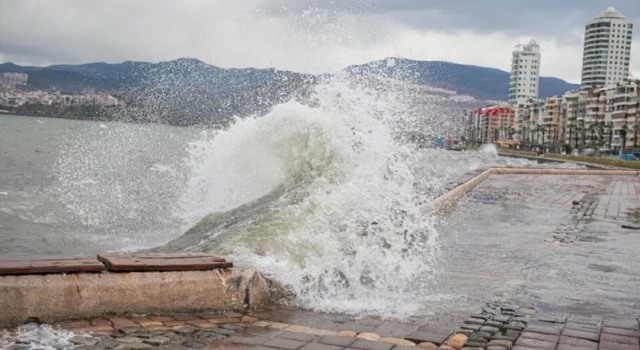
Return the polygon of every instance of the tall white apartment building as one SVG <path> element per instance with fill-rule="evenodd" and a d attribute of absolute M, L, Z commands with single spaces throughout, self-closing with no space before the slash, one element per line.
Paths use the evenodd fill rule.
<path fill-rule="evenodd" d="M 628 79 L 633 27 L 633 23 L 612 7 L 609 7 L 606 11 L 587 23 L 585 27 L 585 35 L 582 72 L 582 88 L 600 87 L 620 83 L 626 83 Z"/>
<path fill-rule="evenodd" d="M 517 106 L 525 104 L 530 99 L 538 99 L 539 83 L 540 61 L 541 57 L 540 52 L 540 47 L 535 40 L 531 40 L 527 45 L 517 45 L 512 55 L 512 61 L 510 82 L 509 89 L 509 104 Z"/>

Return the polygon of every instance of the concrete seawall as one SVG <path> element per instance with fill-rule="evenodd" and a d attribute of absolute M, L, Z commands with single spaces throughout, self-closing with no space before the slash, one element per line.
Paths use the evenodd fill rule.
<path fill-rule="evenodd" d="M 0 327 L 8 327 L 35 320 L 48 323 L 72 319 L 99 317 L 105 315 L 140 314 L 161 314 L 198 312 L 212 310 L 244 310 L 258 308 L 273 301 L 282 295 L 282 288 L 252 268 L 241 270 L 236 268 L 224 270 L 159 272 L 53 274 L 47 275 L 0 276 Z"/>
<path fill-rule="evenodd" d="M 542 168 L 489 168 L 480 174 L 463 183 L 437 198 L 433 201 L 420 207 L 421 212 L 425 214 L 436 214 L 453 206 L 460 197 L 472 190 L 490 176 L 493 175 L 519 174 L 526 175 L 536 174 L 541 175 L 588 175 L 611 176 L 640 176 L 640 171 L 634 170 L 612 170 L 596 169 L 592 170 L 582 169 L 564 169 Z"/>

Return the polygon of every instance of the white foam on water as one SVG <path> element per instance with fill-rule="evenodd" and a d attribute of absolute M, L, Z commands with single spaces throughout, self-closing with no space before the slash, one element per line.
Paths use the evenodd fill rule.
<path fill-rule="evenodd" d="M 25 346 L 29 349 L 37 350 L 50 350 L 71 349 L 76 346 L 69 341 L 74 335 L 71 331 L 53 328 L 49 325 L 27 324 L 17 328 L 15 331 L 4 331 L 0 340 L 0 348 L 4 349 L 16 344 L 20 344 Z"/>
<path fill-rule="evenodd" d="M 269 197 L 267 203 L 244 209 L 254 211 L 247 218 L 231 215 L 223 217 L 223 229 L 204 233 L 190 245 L 179 246 L 185 250 L 223 250 L 235 261 L 252 264 L 294 290 L 297 304 L 318 310 L 395 315 L 411 315 L 429 295 L 429 283 L 437 272 L 438 236 L 431 219 L 420 213 L 418 204 L 431 194 L 423 191 L 428 187 L 439 186 L 432 179 L 415 173 L 416 165 L 427 160 L 415 145 L 401 142 L 399 136 L 411 120 L 403 114 L 406 109 L 401 95 L 392 90 L 381 91 L 353 85 L 347 81 L 332 81 L 316 89 L 316 105 L 312 106 L 291 102 L 280 105 L 264 117 L 240 119 L 227 129 L 207 135 L 190 146 L 191 177 L 181 203 L 185 221 L 194 224 L 211 212 L 224 212 L 254 201 L 284 186 L 283 193 Z"/>
<path fill-rule="evenodd" d="M 495 144 L 483 144 L 480 148 L 480 152 L 494 156 L 498 157 L 498 153 L 497 148 Z"/>

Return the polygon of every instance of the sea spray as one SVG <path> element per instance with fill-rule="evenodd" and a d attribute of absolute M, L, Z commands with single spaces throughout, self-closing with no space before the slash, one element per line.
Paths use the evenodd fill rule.
<path fill-rule="evenodd" d="M 430 218 L 421 214 L 417 205 L 428 195 L 424 190 L 438 185 L 432 179 L 415 176 L 414 165 L 424 160 L 414 145 L 401 142 L 400 133 L 407 128 L 402 120 L 409 117 L 403 96 L 392 90 L 375 90 L 360 86 L 348 80 L 333 80 L 317 87 L 314 103 L 302 104 L 294 101 L 277 106 L 265 117 L 239 119 L 230 127 L 191 145 L 189 185 L 180 203 L 186 221 L 195 224 L 184 235 L 165 246 L 162 250 L 181 251 L 213 251 L 253 265 L 293 289 L 301 306 L 324 310 L 364 313 L 408 314 L 429 296 L 429 282 L 437 270 L 437 234 Z"/>

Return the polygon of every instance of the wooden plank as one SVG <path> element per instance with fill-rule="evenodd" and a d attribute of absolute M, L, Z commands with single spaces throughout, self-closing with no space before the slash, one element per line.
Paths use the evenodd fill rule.
<path fill-rule="evenodd" d="M 54 256 L 40 257 L 36 256 L 34 257 L 7 257 L 0 259 L 0 275 L 15 275 L 38 274 L 67 273 L 92 272 L 100 272 L 105 270 L 105 266 L 94 258 L 86 256 Z"/>
<path fill-rule="evenodd" d="M 227 261 L 223 258 L 216 256 L 204 254 L 196 254 L 187 253 L 183 254 L 106 254 L 98 255 L 98 260 L 104 263 L 109 271 L 116 272 L 133 272 L 156 271 L 183 271 L 208 270 L 233 267 L 233 263 Z"/>
<path fill-rule="evenodd" d="M 134 253 L 132 254 L 101 254 L 98 255 L 104 258 L 115 257 L 113 258 L 122 257 L 130 257 L 140 259 L 156 259 L 160 258 L 169 260 L 174 259 L 201 258 L 210 258 L 216 261 L 221 262 L 227 261 L 224 258 L 210 254 L 202 253 L 142 253 Z"/>

